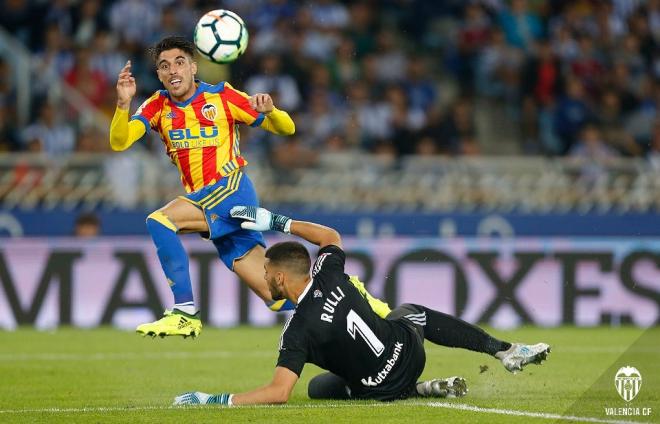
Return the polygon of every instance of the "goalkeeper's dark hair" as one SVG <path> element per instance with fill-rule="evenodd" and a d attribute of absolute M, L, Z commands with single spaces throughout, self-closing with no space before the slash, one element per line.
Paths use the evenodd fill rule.
<path fill-rule="evenodd" d="M 164 51 L 174 49 L 180 49 L 192 59 L 195 57 L 195 47 L 193 42 L 182 36 L 169 36 L 162 39 L 148 50 L 150 56 L 155 63 L 157 62 L 160 54 Z"/>
<path fill-rule="evenodd" d="M 300 275 L 304 275 L 308 274 L 311 266 L 311 260 L 308 251 L 301 243 L 293 241 L 291 241 L 277 243 L 268 248 L 264 256 L 269 259 L 271 264 L 278 266 L 284 266 L 296 273 Z"/>

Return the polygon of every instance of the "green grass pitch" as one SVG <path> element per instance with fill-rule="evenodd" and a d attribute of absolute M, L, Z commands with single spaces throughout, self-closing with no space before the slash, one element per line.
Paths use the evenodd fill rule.
<path fill-rule="evenodd" d="M 423 378 L 459 375 L 467 379 L 470 393 L 462 399 L 418 399 L 388 403 L 310 401 L 306 395 L 306 383 L 320 370 L 308 364 L 287 406 L 226 408 L 212 407 L 170 408 L 174 396 L 185 391 L 198 390 L 215 393 L 244 391 L 270 381 L 277 354 L 280 328 L 240 328 L 232 329 L 206 329 L 197 340 L 143 338 L 132 333 L 105 328 L 91 330 L 63 329 L 42 332 L 28 329 L 0 333 L 0 423 L 223 422 L 281 422 L 331 423 L 386 422 L 422 423 L 428 422 L 465 423 L 481 422 L 498 423 L 552 422 L 563 416 L 563 422 L 588 422 L 627 421 L 660 422 L 660 328 L 522 328 L 511 331 L 492 330 L 493 334 L 506 340 L 532 342 L 544 341 L 552 344 L 552 354 L 543 366 L 531 366 L 515 376 L 506 372 L 497 361 L 485 355 L 427 344 L 427 362 Z M 636 366 L 642 374 L 643 384 L 637 397 L 628 405 L 620 398 L 614 387 L 614 375 L 624 365 Z M 651 416 L 606 416 L 604 407 L 651 407 Z"/>

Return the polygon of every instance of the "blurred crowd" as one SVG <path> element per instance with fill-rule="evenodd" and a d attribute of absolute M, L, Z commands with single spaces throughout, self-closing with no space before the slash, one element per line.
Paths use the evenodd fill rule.
<path fill-rule="evenodd" d="M 392 159 L 405 155 L 483 155 L 485 139 L 497 141 L 497 134 L 485 134 L 476 119 L 480 108 L 500 112 L 519 153 L 608 159 L 623 156 L 660 156 L 660 0 L 480 0 L 467 1 L 382 0 L 345 1 L 231 0 L 226 1 L 166 0 L 1 0 L 0 24 L 32 51 L 32 121 L 24 128 L 15 127 L 16 80 L 8 53 L 0 51 L 0 150 L 33 150 L 59 156 L 74 151 L 108 151 L 105 136 L 92 126 L 75 125 L 49 90 L 57 80 L 78 90 L 90 103 L 110 118 L 114 110 L 116 75 L 127 59 L 131 58 L 139 92 L 134 107 L 160 87 L 145 49 L 166 35 L 178 34 L 190 37 L 197 19 L 206 11 L 223 7 L 239 13 L 249 25 L 250 41 L 246 54 L 229 67 L 203 65 L 212 77 L 225 78 L 242 91 L 272 93 L 278 106 L 292 113 L 298 129 L 295 137 L 283 138 L 245 128 L 242 140 L 243 150 L 283 168 L 313 166 L 320 152 L 364 151 Z M 163 152 L 158 140 L 148 140 L 145 148 L 156 153 Z"/>

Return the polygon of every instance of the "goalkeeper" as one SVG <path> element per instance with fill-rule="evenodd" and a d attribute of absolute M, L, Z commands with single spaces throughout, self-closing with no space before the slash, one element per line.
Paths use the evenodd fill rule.
<path fill-rule="evenodd" d="M 231 216 L 244 221 L 241 228 L 260 231 L 275 230 L 296 235 L 320 247 L 316 261 L 312 268 L 309 254 L 301 243 L 289 241 L 276 244 L 267 249 L 264 276 L 273 299 L 288 299 L 297 305 L 295 312 L 285 325 L 280 341 L 279 356 L 273 379 L 269 384 L 249 392 L 236 394 L 224 393 L 213 395 L 202 392 L 188 392 L 176 397 L 174 405 L 195 404 L 212 404 L 235 405 L 286 403 L 306 363 L 312 363 L 329 371 L 313 378 L 308 385 L 308 395 L 314 399 L 373 399 L 386 401 L 416 396 L 464 396 L 468 392 L 465 380 L 459 377 L 418 381 L 425 364 L 424 340 L 444 346 L 462 348 L 491 355 L 500 360 L 507 370 L 514 372 L 531 363 L 542 363 L 551 349 L 544 342 L 535 345 L 513 344 L 496 339 L 479 328 L 459 319 L 419 305 L 405 304 L 395 309 L 384 320 L 375 314 L 365 299 L 350 282 L 344 271 L 345 255 L 341 247 L 341 238 L 335 230 L 313 223 L 297 221 L 251 206 L 236 206 L 231 209 Z"/>

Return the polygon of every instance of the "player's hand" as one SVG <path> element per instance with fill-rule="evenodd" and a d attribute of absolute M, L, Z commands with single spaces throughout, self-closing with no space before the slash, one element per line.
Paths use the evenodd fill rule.
<path fill-rule="evenodd" d="M 243 220 L 240 226 L 244 229 L 259 231 L 264 231 L 273 230 L 288 233 L 290 232 L 291 219 L 283 215 L 275 214 L 264 208 L 252 206 L 234 206 L 230 211 L 230 217 Z"/>
<path fill-rule="evenodd" d="M 117 106 L 122 109 L 129 109 L 131 100 L 136 93 L 136 81 L 131 72 L 131 61 L 129 60 L 119 73 L 116 87 L 117 93 Z"/>
<path fill-rule="evenodd" d="M 257 93 L 249 98 L 250 106 L 258 112 L 267 114 L 273 111 L 274 107 L 272 98 L 269 94 Z"/>

